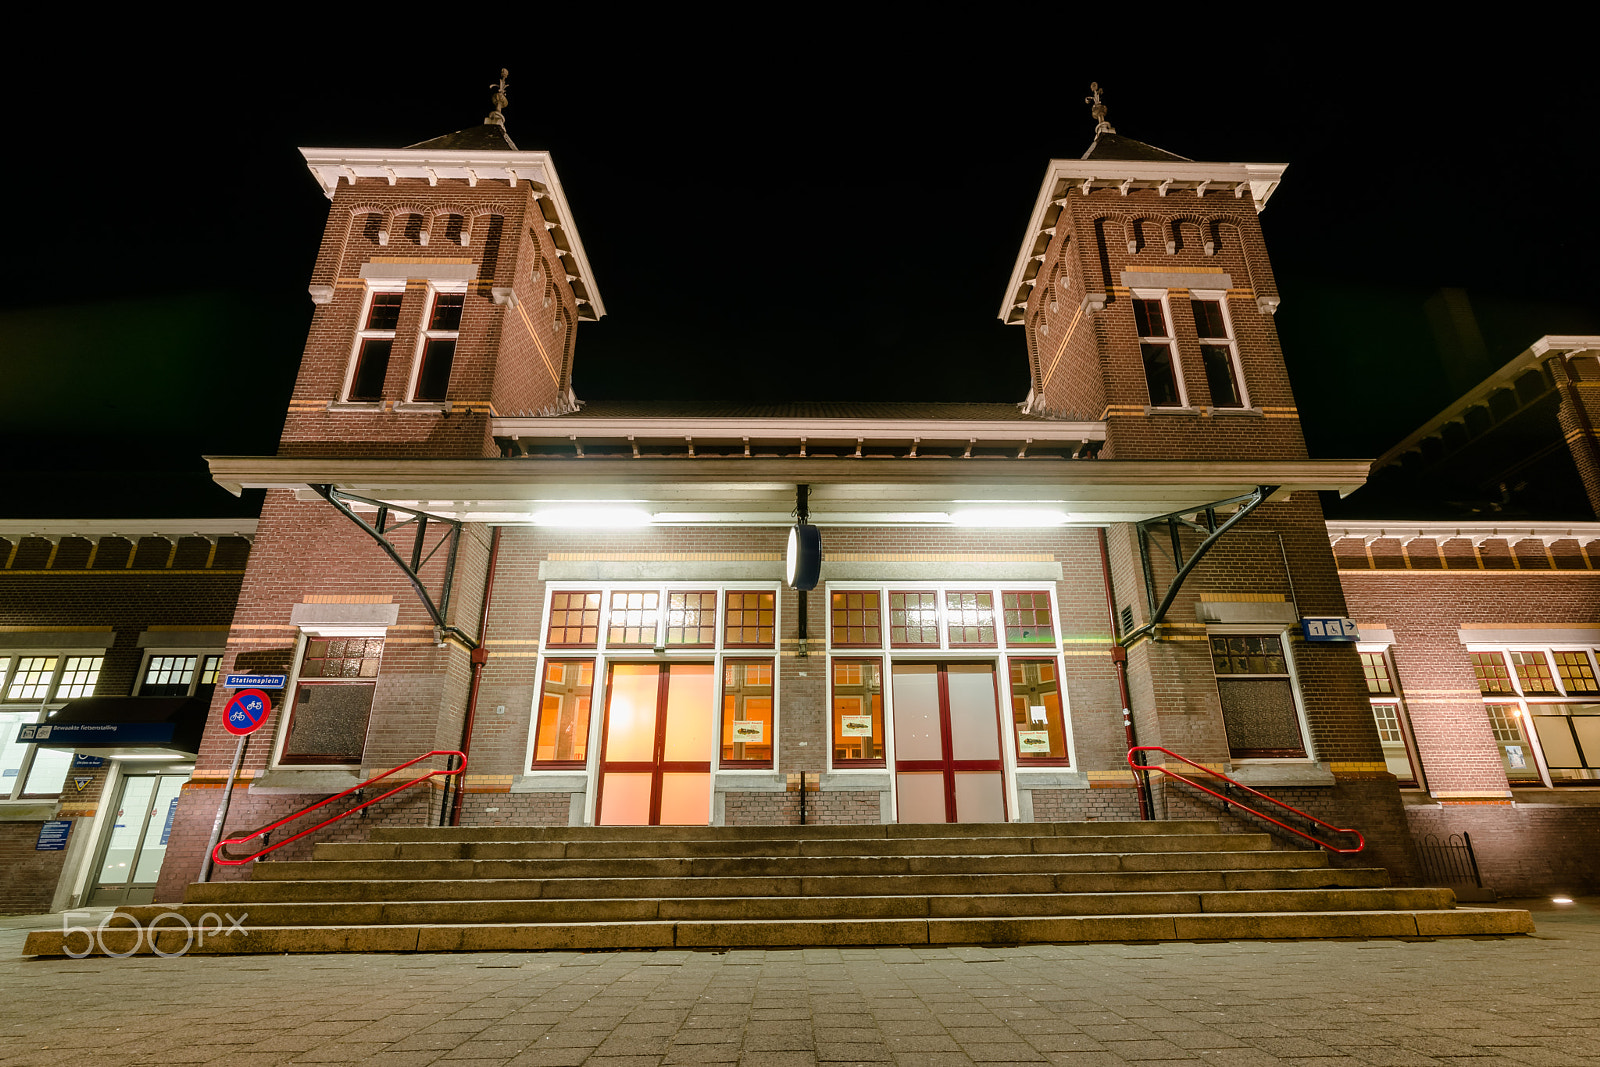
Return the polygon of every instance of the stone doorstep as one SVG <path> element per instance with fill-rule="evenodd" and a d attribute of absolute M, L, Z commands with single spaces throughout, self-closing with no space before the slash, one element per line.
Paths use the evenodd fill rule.
<path fill-rule="evenodd" d="M 1449 889 L 1295 889 L 1185 893 L 1169 892 L 811 897 L 698 897 L 657 899 L 615 898 L 361 902 L 254 903 L 238 907 L 262 926 L 384 925 L 650 921 L 802 920 L 831 919 L 1050 917 L 1113 914 L 1173 914 L 1448 909 L 1455 903 Z M 196 924 L 215 907 L 207 904 L 125 906 L 118 911 L 146 925 L 160 915 L 178 915 Z"/>
<path fill-rule="evenodd" d="M 748 921 L 508 925 L 504 924 L 314 927 L 257 927 L 231 937 L 213 935 L 202 945 L 190 945 L 183 930 L 162 930 L 156 946 L 164 953 L 250 954 L 365 952 L 517 951 L 607 949 L 975 944 L 1005 943 L 1279 939 L 1284 938 L 1501 936 L 1534 932 L 1528 912 L 1503 909 L 1444 909 L 1439 910 L 1193 915 L 1118 915 L 1033 918 Z M 62 932 L 47 930 L 29 934 L 23 953 L 29 956 L 66 956 Z M 135 946 L 133 931 L 110 929 L 102 937 L 111 953 L 154 953 L 144 938 Z"/>
<path fill-rule="evenodd" d="M 625 898 L 815 896 L 878 896 L 890 891 L 903 894 L 968 895 L 986 890 L 992 893 L 1119 893 L 1143 891 L 1240 891 L 1287 889 L 1385 888 L 1390 880 L 1382 868 L 1321 868 L 1301 869 L 1223 869 L 1011 875 L 959 875 L 831 876 L 682 879 L 646 878 L 583 879 L 323 880 L 275 880 L 190 884 L 185 891 L 186 904 L 358 902 Z"/>
<path fill-rule="evenodd" d="M 841 838 L 903 838 L 1047 836 L 1066 837 L 1159 834 L 1206 834 L 1219 832 L 1219 823 L 1213 820 L 1173 820 L 1167 821 L 926 824 L 880 824 L 813 826 L 600 826 L 374 827 L 370 840 L 384 842 L 449 840 L 454 841 L 486 841 L 711 840 L 779 840 Z"/>
<path fill-rule="evenodd" d="M 545 879 L 654 876 L 674 878 L 697 877 L 942 874 L 981 874 L 1183 870 L 1187 869 L 1327 867 L 1328 859 L 1322 852 L 1249 851 L 1113 853 L 850 857 L 728 857 L 570 860 L 465 859 L 445 860 L 296 860 L 258 863 L 252 871 L 253 880 L 467 879 L 471 878 L 541 877 Z"/>
<path fill-rule="evenodd" d="M 476 841 L 320 843 L 315 847 L 313 861 L 556 859 L 560 860 L 833 857 L 867 859 L 890 856 L 1080 855 L 1113 852 L 1147 852 L 1267 850 L 1272 839 L 1265 833 L 1161 834 L 1086 836 L 1037 836 L 909 838 L 725 839 L 606 840 L 592 841 Z"/>

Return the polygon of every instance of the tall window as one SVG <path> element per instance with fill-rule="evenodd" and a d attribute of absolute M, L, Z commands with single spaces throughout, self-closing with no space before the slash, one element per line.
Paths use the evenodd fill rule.
<path fill-rule="evenodd" d="M 1065 716 L 1062 707 L 1057 665 L 1054 660 L 1034 660 L 1012 659 L 1010 663 L 1010 691 L 1019 763 L 1064 765 L 1068 757 Z"/>
<path fill-rule="evenodd" d="M 378 401 L 382 399 L 384 383 L 391 355 L 403 297 L 403 291 L 370 291 L 362 327 L 358 332 L 348 399 L 352 401 Z"/>
<path fill-rule="evenodd" d="M 740 768 L 757 769 L 771 767 L 774 735 L 773 726 L 774 660 L 727 661 L 724 665 L 721 758 L 722 766 L 735 765 Z"/>
<path fill-rule="evenodd" d="M 1385 650 L 1357 652 L 1362 664 L 1374 718 L 1387 768 L 1402 785 L 1421 785 L 1411 751 L 1403 711 L 1397 698 L 1397 687 Z"/>
<path fill-rule="evenodd" d="M 1190 301 L 1213 407 L 1220 408 L 1242 408 L 1246 404 L 1236 345 L 1224 301 L 1220 298 L 1197 298 Z"/>
<path fill-rule="evenodd" d="M 546 768 L 582 767 L 586 759 L 594 674 L 594 660 L 551 660 L 546 663 L 535 741 L 534 765 Z"/>
<path fill-rule="evenodd" d="M 1306 753 L 1283 638 L 1277 634 L 1223 635 L 1210 635 L 1211 650 L 1231 755 L 1235 758 L 1272 757 L 1304 757 Z"/>
<path fill-rule="evenodd" d="M 831 663 L 833 763 L 835 767 L 883 766 L 885 762 L 881 660 L 835 660 Z"/>
<path fill-rule="evenodd" d="M 1136 324 L 1147 382 L 1150 407 L 1185 407 L 1173 338 L 1164 298 L 1135 296 L 1133 302 Z"/>
<path fill-rule="evenodd" d="M 436 402 L 445 401 L 459 333 L 465 293 L 459 292 L 434 292 L 426 328 L 423 333 L 414 399 L 418 401 Z"/>
<path fill-rule="evenodd" d="M 303 764 L 360 764 L 364 752 L 365 740 L 384 643 L 382 637 L 310 637 L 307 641 L 280 762 Z"/>

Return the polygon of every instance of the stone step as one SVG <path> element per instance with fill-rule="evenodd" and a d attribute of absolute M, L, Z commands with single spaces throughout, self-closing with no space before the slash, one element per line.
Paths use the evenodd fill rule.
<path fill-rule="evenodd" d="M 1381 868 L 1324 868 L 1235 870 L 1230 869 L 1003 875 L 985 874 L 951 874 L 689 879 L 655 878 L 568 879 L 482 879 L 426 880 L 381 879 L 326 881 L 271 880 L 191 884 L 185 892 L 185 902 L 211 905 L 226 903 L 624 898 L 939 895 L 1058 893 L 1196 892 L 1201 891 L 1387 887 L 1389 874 Z"/>
<path fill-rule="evenodd" d="M 343 843 L 320 843 L 314 849 L 314 860 L 563 859 L 835 856 L 850 857 L 1037 854 L 1077 854 L 1107 852 L 1153 852 L 1259 850 L 1271 848 L 1271 837 L 1265 833 L 1185 834 L 1096 836 L 1036 836 L 911 838 L 729 839 L 637 839 L 514 841 L 451 840 Z"/>
<path fill-rule="evenodd" d="M 1124 914 L 1014 918 L 947 918 L 665 921 L 570 924 L 438 924 L 259 927 L 208 935 L 200 945 L 191 930 L 161 928 L 152 946 L 139 930 L 110 928 L 98 937 L 107 952 L 238 954 L 564 950 L 650 948 L 702 948 L 1190 940 L 1282 938 L 1483 936 L 1529 933 L 1534 930 L 1527 911 L 1454 907 L 1450 909 L 1310 912 L 1128 915 Z M 29 956 L 59 956 L 82 948 L 80 934 L 68 945 L 60 929 L 31 932 L 23 950 Z"/>
<path fill-rule="evenodd" d="M 254 865 L 254 880 L 381 879 L 578 878 L 629 877 L 700 878 L 768 876 L 777 877 L 843 875 L 1051 873 L 1118 870 L 1143 871 L 1250 868 L 1275 869 L 1326 867 L 1328 857 L 1322 852 L 1218 851 L 1214 852 L 1183 852 L 851 857 L 649 858 L 628 859 L 386 860 L 319 860 L 264 862 Z"/>
<path fill-rule="evenodd" d="M 552 826 L 374 827 L 371 841 L 479 841 L 728 840 L 863 839 L 955 837 L 1062 836 L 1087 837 L 1115 835 L 1170 834 L 1218 833 L 1219 824 L 1214 819 L 1116 822 L 910 824 L 710 826 Z"/>
<path fill-rule="evenodd" d="M 230 913 L 252 926 L 572 923 L 662 920 L 746 920 L 1021 917 L 1103 914 L 1170 914 L 1445 909 L 1456 903 L 1449 889 L 1315 889 L 1257 891 L 929 895 L 655 898 L 611 898 L 272 903 L 229 904 Z M 214 912 L 211 904 L 125 906 L 119 910 L 145 924 L 162 914 L 178 914 L 194 924 Z"/>

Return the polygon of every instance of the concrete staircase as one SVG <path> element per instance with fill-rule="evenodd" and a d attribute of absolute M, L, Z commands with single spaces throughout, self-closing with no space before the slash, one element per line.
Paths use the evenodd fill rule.
<path fill-rule="evenodd" d="M 208 931 L 191 953 L 556 950 L 1346 937 L 1420 937 L 1529 933 L 1534 929 L 1527 911 L 1457 907 L 1449 889 L 1390 888 L 1384 869 L 1332 869 L 1325 853 L 1273 851 L 1266 834 L 1220 832 L 1215 822 L 1145 822 L 772 827 L 534 827 L 376 828 L 369 843 L 320 844 L 309 861 L 258 862 L 251 881 L 189 885 L 183 904 L 124 907 L 118 913 L 145 925 L 165 913 L 155 947 L 168 954 L 182 950 L 188 935 L 176 915 Z M 133 926 L 117 918 L 102 936 L 105 950 L 119 954 L 135 947 Z M 64 955 L 60 930 L 31 933 L 26 955 Z M 83 949 L 81 933 L 65 947 Z"/>

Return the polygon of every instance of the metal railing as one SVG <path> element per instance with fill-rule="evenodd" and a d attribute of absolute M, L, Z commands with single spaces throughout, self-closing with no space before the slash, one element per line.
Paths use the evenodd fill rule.
<path fill-rule="evenodd" d="M 1128 750 L 1127 763 L 1136 773 L 1156 771 L 1217 798 L 1227 805 L 1235 805 L 1245 811 L 1311 842 L 1331 852 L 1345 854 L 1360 852 L 1365 846 L 1365 838 L 1358 830 L 1337 827 L 1268 795 L 1236 781 L 1221 773 L 1159 746 L 1138 746 Z M 1158 752 L 1223 781 L 1236 788 L 1284 809 L 1334 833 L 1353 835 L 1357 842 L 1355 848 L 1342 848 L 1318 838 L 1253 808 L 1230 795 L 1225 795 L 1167 768 L 1163 765 L 1135 763 L 1135 753 Z"/>
<path fill-rule="evenodd" d="M 213 848 L 212 857 L 216 863 L 226 865 L 243 865 L 405 790 L 438 777 L 460 775 L 466 766 L 466 758 L 463 752 L 452 750 L 434 750 L 400 765 L 342 792 L 306 807 L 271 824 L 239 837 L 226 837 Z M 225 846 L 242 844 L 263 836 L 307 814 L 361 790 L 417 763 L 436 756 L 458 757 L 461 761 L 453 768 L 431 770 L 373 798 L 337 814 L 317 824 L 241 858 L 225 854 Z"/>
<path fill-rule="evenodd" d="M 1469 835 L 1464 832 L 1460 834 L 1451 834 L 1442 841 L 1437 834 L 1426 834 L 1415 842 L 1424 871 L 1429 878 L 1450 885 L 1466 886 L 1471 884 L 1482 890 L 1484 885 Z"/>

